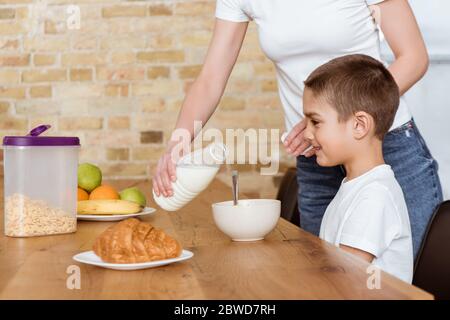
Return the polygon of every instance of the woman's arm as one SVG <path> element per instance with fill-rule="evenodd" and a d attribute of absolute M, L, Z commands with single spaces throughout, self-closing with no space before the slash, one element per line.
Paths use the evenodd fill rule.
<path fill-rule="evenodd" d="M 248 22 L 231 22 L 219 19 L 216 19 L 212 39 L 203 65 L 199 75 L 191 86 L 183 102 L 176 124 L 175 129 L 187 129 L 191 136 L 191 141 L 195 138 L 194 134 L 194 121 L 201 121 L 203 126 L 208 121 L 216 108 L 224 91 L 227 82 L 239 54 L 246 32 L 248 26 Z M 160 158 L 153 177 L 153 187 L 155 192 L 158 196 L 162 193 L 166 197 L 173 193 L 170 181 L 175 181 L 176 177 L 175 165 L 172 160 L 171 150 L 179 142 L 171 139 L 169 140 L 165 154 Z"/>
<path fill-rule="evenodd" d="M 378 21 L 387 41 L 395 56 L 395 60 L 389 67 L 390 72 L 392 73 L 400 89 L 402 95 L 424 76 L 428 68 L 429 60 L 427 50 L 413 12 L 407 0 L 387 0 L 370 7 L 373 9 L 378 10 L 379 21 Z"/>
<path fill-rule="evenodd" d="M 183 128 L 189 130 L 193 139 L 194 138 L 193 125 L 194 121 L 202 121 L 203 125 L 207 122 L 217 106 L 224 91 L 227 82 L 238 56 L 247 30 L 248 22 L 235 23 L 219 19 L 216 19 L 213 35 L 205 60 L 200 73 L 190 88 L 182 105 L 175 128 Z"/>

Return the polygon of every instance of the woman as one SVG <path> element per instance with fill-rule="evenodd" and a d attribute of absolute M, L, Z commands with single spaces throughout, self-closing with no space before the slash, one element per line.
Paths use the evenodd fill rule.
<path fill-rule="evenodd" d="M 424 75 L 428 67 L 428 54 L 413 13 L 407 0 L 286 0 L 217 0 L 214 34 L 202 70 L 187 94 L 180 112 L 176 127 L 187 129 L 194 136 L 193 124 L 195 120 L 206 123 L 217 106 L 239 53 L 249 21 L 253 20 L 257 25 L 262 50 L 275 64 L 280 97 L 284 109 L 286 126 L 289 134 L 285 142 L 287 152 L 297 157 L 297 177 L 299 185 L 299 204 L 301 227 L 318 236 L 323 214 L 336 193 L 345 174 L 342 167 L 329 168 L 317 166 L 313 150 L 301 155 L 309 146 L 303 135 L 305 127 L 302 106 L 303 82 L 312 70 L 333 58 L 347 54 L 362 53 L 380 60 L 379 33 L 371 12 L 377 13 L 382 31 L 395 56 L 395 60 L 389 67 L 400 89 L 402 95 Z M 385 162 L 391 166 L 404 192 L 409 212 L 412 229 L 414 252 L 416 256 L 429 220 L 435 208 L 442 200 L 442 192 L 437 172 L 438 168 L 417 128 L 402 97 L 394 123 L 383 144 Z M 155 173 L 153 186 L 156 194 L 172 195 L 170 180 L 175 181 L 175 166 L 171 159 L 171 152 L 176 142 L 170 140 L 165 154 L 161 157 Z"/>

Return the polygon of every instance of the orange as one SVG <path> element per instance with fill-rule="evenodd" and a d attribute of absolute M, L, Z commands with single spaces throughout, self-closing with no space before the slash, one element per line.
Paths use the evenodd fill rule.
<path fill-rule="evenodd" d="M 89 198 L 89 194 L 83 189 L 78 187 L 78 193 L 77 200 L 79 201 L 84 200 L 88 200 Z"/>
<path fill-rule="evenodd" d="M 111 186 L 107 185 L 101 185 L 93 190 L 90 194 L 89 196 L 89 200 L 110 200 L 119 199 L 119 195 L 115 188 Z"/>

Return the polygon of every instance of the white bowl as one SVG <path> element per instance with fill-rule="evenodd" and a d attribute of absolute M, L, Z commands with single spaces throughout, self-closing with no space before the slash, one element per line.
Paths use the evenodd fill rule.
<path fill-rule="evenodd" d="M 213 217 L 217 227 L 234 241 L 254 241 L 263 239 L 269 233 L 274 229 L 277 224 L 281 211 L 280 209 L 281 201 L 272 199 L 244 199 L 238 201 L 238 205 L 234 206 L 232 201 L 228 201 L 212 204 Z"/>

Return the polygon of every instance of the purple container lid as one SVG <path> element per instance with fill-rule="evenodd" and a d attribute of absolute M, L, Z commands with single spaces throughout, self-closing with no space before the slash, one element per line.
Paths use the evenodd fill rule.
<path fill-rule="evenodd" d="M 66 137 L 44 136 L 38 136 L 47 130 L 52 126 L 48 125 L 41 125 L 31 130 L 26 136 L 8 136 L 4 137 L 3 142 L 3 146 L 80 146 L 79 137 Z"/>

